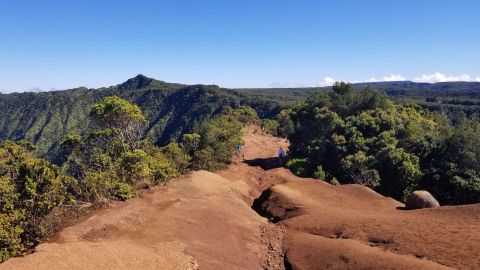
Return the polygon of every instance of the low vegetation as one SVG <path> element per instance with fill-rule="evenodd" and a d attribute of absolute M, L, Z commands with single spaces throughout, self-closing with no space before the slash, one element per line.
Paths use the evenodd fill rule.
<path fill-rule="evenodd" d="M 53 211 L 55 207 L 73 203 L 73 198 L 67 188 L 73 184 L 75 180 L 68 176 L 62 174 L 60 168 L 43 159 L 35 157 L 32 153 L 32 145 L 24 141 L 16 143 L 12 141 L 5 141 L 0 144 L 0 262 L 11 256 L 20 255 L 36 244 L 45 236 L 47 229 L 42 223 L 42 219 Z"/>
<path fill-rule="evenodd" d="M 143 188 L 164 183 L 170 179 L 186 173 L 192 169 L 220 169 L 229 164 L 235 145 L 241 141 L 242 132 L 246 124 L 258 122 L 258 117 L 252 108 L 243 105 L 235 109 L 226 106 L 219 115 L 198 125 L 191 134 L 184 134 L 179 142 L 173 141 L 162 147 L 155 146 L 145 135 L 148 121 L 139 107 L 115 96 L 109 96 L 92 106 L 90 111 L 93 127 L 91 133 L 84 137 L 77 134 L 70 134 L 61 144 L 64 162 L 62 168 L 58 167 L 43 159 L 35 157 L 33 145 L 25 141 L 16 142 L 6 141 L 0 144 L 0 262 L 11 256 L 21 255 L 39 243 L 50 231 L 44 227 L 46 218 L 57 208 L 66 205 L 75 205 L 77 201 L 88 202 L 97 202 L 110 199 L 117 200 L 126 200 L 139 194 Z"/>

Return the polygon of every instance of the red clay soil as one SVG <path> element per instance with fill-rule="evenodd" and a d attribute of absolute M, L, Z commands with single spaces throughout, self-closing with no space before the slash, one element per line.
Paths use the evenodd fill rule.
<path fill-rule="evenodd" d="M 462 269 L 480 269 L 480 205 L 453 206 L 407 211 L 401 209 L 404 205 L 390 198 L 384 197 L 367 188 L 356 185 L 335 186 L 309 179 L 298 179 L 283 169 L 275 169 L 271 173 L 288 180 L 284 183 L 274 186 L 265 192 L 261 210 L 287 231 L 284 247 L 287 252 L 286 259 L 293 269 L 442 269 L 446 266 Z"/>
<path fill-rule="evenodd" d="M 277 163 L 275 156 L 279 145 L 286 146 L 286 141 L 263 134 L 256 128 L 250 128 L 245 137 L 245 163 L 236 162 L 227 169 L 216 173 L 201 171 L 195 172 L 186 177 L 171 181 L 168 185 L 145 192 L 144 196 L 124 203 L 114 202 L 110 208 L 98 211 L 88 218 L 63 230 L 50 241 L 38 246 L 35 253 L 19 258 L 13 258 L 0 265 L 0 269 L 236 269 L 447 269 L 451 267 L 463 269 L 480 269 L 480 205 L 461 206 L 409 211 L 398 209 L 402 204 L 363 187 L 354 185 L 332 186 L 321 181 L 295 177 L 289 171 L 280 168 L 272 169 Z M 256 197 L 254 209 L 269 218 L 271 222 L 254 211 L 251 207 Z"/>

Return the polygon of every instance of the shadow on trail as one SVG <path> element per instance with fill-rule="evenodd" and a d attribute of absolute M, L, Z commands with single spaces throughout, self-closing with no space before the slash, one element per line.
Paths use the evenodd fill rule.
<path fill-rule="evenodd" d="M 245 160 L 245 163 L 249 165 L 250 166 L 258 166 L 262 168 L 264 170 L 269 170 L 277 168 L 282 167 L 280 163 L 279 162 L 278 158 L 274 157 L 269 157 L 271 158 L 260 158 L 249 160 Z"/>

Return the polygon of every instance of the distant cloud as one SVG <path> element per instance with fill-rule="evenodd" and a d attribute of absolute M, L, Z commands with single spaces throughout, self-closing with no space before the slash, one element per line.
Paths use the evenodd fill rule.
<path fill-rule="evenodd" d="M 473 81 L 480 82 L 480 76 L 474 77 L 467 74 L 464 74 L 456 76 L 452 75 L 448 75 L 437 72 L 434 73 L 422 75 L 413 79 L 414 82 L 431 83 L 441 82 L 460 81 Z M 406 77 L 400 74 L 392 74 L 377 78 L 373 77 L 368 79 L 362 80 L 354 80 L 349 82 L 353 83 L 357 83 L 376 82 L 404 81 L 408 80 Z M 337 80 L 330 77 L 325 77 L 323 81 L 316 86 L 329 86 L 333 85 L 336 81 L 340 81 L 342 80 Z"/>
<path fill-rule="evenodd" d="M 413 79 L 414 82 L 433 83 L 441 82 L 458 81 L 474 81 L 471 76 L 467 74 L 463 74 L 458 76 L 448 75 L 437 72 L 436 72 L 432 74 L 425 74 Z M 478 82 L 477 78 L 474 79 Z"/>
<path fill-rule="evenodd" d="M 316 86 L 324 87 L 327 86 L 333 86 L 336 81 L 339 81 L 331 77 L 325 77 L 324 76 L 323 81 L 322 81 L 316 84 Z"/>
<path fill-rule="evenodd" d="M 389 74 L 391 75 L 384 76 L 380 79 L 375 78 L 373 77 L 368 79 L 362 80 L 358 80 L 350 81 L 348 82 L 355 83 L 376 82 L 385 81 L 405 81 L 406 79 L 405 77 L 399 74 Z M 322 81 L 316 84 L 315 86 L 323 87 L 328 86 L 332 86 L 335 82 L 340 81 L 349 81 L 347 80 L 341 80 L 330 77 L 326 76 L 328 77 L 324 77 Z"/>
<path fill-rule="evenodd" d="M 359 83 L 372 82 L 391 81 L 405 81 L 406 79 L 405 77 L 399 74 L 392 74 L 384 76 L 380 79 L 378 79 L 373 77 L 369 79 L 357 81 L 353 81 L 352 83 Z"/>
<path fill-rule="evenodd" d="M 391 74 L 387 76 L 385 76 L 383 77 L 383 81 L 405 81 L 406 79 L 406 78 L 399 74 Z"/>

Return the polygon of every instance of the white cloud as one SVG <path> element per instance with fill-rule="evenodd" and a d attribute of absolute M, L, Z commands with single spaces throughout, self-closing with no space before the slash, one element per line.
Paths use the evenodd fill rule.
<path fill-rule="evenodd" d="M 323 87 L 328 86 L 332 86 L 335 82 L 340 81 L 347 81 L 354 84 L 359 83 L 371 82 L 392 81 L 405 81 L 406 79 L 405 77 L 399 74 L 389 74 L 391 75 L 384 76 L 380 79 L 378 79 L 374 77 L 368 79 L 362 80 L 352 80 L 354 81 L 348 80 L 343 80 L 335 79 L 332 77 L 324 77 L 322 81 L 316 84 L 315 86 Z"/>
<path fill-rule="evenodd" d="M 399 74 L 391 74 L 389 75 L 384 76 L 380 79 L 378 79 L 373 77 L 369 79 L 357 81 L 352 81 L 352 83 L 360 83 L 371 82 L 375 82 L 394 81 L 405 81 L 406 79 L 405 77 Z"/>
<path fill-rule="evenodd" d="M 324 87 L 327 86 L 333 86 L 336 81 L 339 81 L 331 77 L 326 76 L 328 77 L 324 77 L 322 81 L 316 84 L 316 86 Z"/>
<path fill-rule="evenodd" d="M 391 74 L 383 77 L 383 81 L 405 81 L 406 79 L 406 78 L 399 74 Z"/>
<path fill-rule="evenodd" d="M 450 75 L 443 74 L 438 72 L 436 72 L 432 74 L 426 74 L 419 76 L 421 77 L 414 78 L 414 82 L 435 83 L 439 82 L 460 81 L 472 81 L 472 77 L 471 76 L 467 74 L 463 74 L 458 76 Z"/>
<path fill-rule="evenodd" d="M 406 81 L 411 79 L 404 76 L 400 74 L 396 74 L 392 73 L 381 77 L 372 77 L 368 79 L 360 80 L 345 80 L 332 77 L 328 76 L 324 77 L 322 81 L 312 84 L 303 84 L 291 82 L 276 82 L 269 85 L 269 87 L 276 88 L 286 88 L 309 87 L 313 86 L 316 87 L 322 87 L 331 86 L 335 84 L 335 82 L 343 81 L 348 82 L 355 84 L 359 83 L 378 82 Z M 452 75 L 448 75 L 437 72 L 430 74 L 425 74 L 414 78 L 412 81 L 417 82 L 434 83 L 438 82 L 461 81 L 465 81 L 480 82 L 480 76 L 471 76 L 467 74 L 463 74 L 456 76 Z"/>

